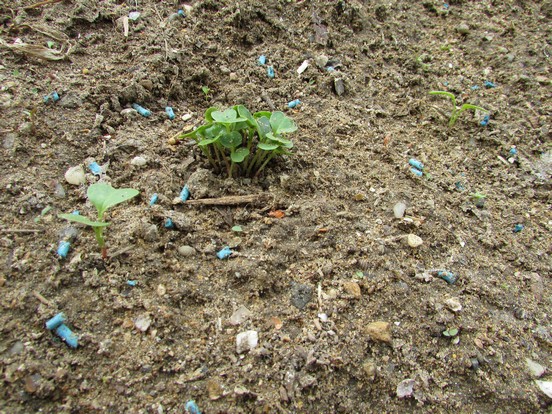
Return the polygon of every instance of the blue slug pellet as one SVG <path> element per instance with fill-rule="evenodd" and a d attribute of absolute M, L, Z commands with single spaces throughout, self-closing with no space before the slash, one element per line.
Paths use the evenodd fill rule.
<path fill-rule="evenodd" d="M 275 72 L 273 67 L 271 66 L 270 65 L 267 69 L 267 76 L 270 78 L 274 78 L 275 76 Z"/>
<path fill-rule="evenodd" d="M 172 120 L 175 118 L 175 115 L 172 107 L 167 106 L 165 109 L 165 113 L 166 112 L 169 119 Z"/>
<path fill-rule="evenodd" d="M 473 92 L 474 91 L 479 89 L 479 86 L 477 85 L 475 85 L 470 88 Z"/>
<path fill-rule="evenodd" d="M 57 92 L 55 91 L 43 97 L 43 99 L 44 103 L 48 103 L 51 99 L 54 102 L 58 101 L 60 98 Z"/>
<path fill-rule="evenodd" d="M 158 194 L 156 193 L 154 193 L 151 198 L 149 203 L 150 207 L 156 204 L 158 200 Z"/>
<path fill-rule="evenodd" d="M 216 254 L 218 258 L 222 260 L 229 257 L 233 252 L 232 251 L 228 246 L 226 246 Z"/>
<path fill-rule="evenodd" d="M 56 328 L 62 324 L 66 319 L 64 313 L 59 313 L 46 322 L 46 327 L 48 330 L 52 330 Z"/>
<path fill-rule="evenodd" d="M 190 414 L 201 414 L 201 412 L 195 401 L 191 400 L 187 402 L 185 406 L 185 410 Z"/>
<path fill-rule="evenodd" d="M 509 150 L 509 154 L 514 156 L 517 155 L 518 151 L 517 152 L 517 148 L 513 147 Z"/>
<path fill-rule="evenodd" d="M 454 284 L 456 282 L 457 278 L 458 277 L 451 272 L 447 271 L 438 271 L 437 274 L 438 277 L 444 280 L 448 283 L 450 284 Z"/>
<path fill-rule="evenodd" d="M 174 228 L 174 224 L 171 218 L 166 218 L 164 225 L 164 227 L 170 229 Z"/>
<path fill-rule="evenodd" d="M 514 234 L 515 233 L 521 232 L 524 228 L 525 227 L 521 224 L 516 224 L 513 230 Z"/>
<path fill-rule="evenodd" d="M 89 164 L 88 167 L 93 174 L 96 175 L 100 175 L 102 174 L 102 170 L 100 166 L 95 162 L 93 162 Z"/>
<path fill-rule="evenodd" d="M 495 85 L 494 83 L 489 81 L 485 81 L 484 84 L 485 87 L 488 88 L 494 88 L 496 87 L 496 83 Z"/>
<path fill-rule="evenodd" d="M 189 186 L 185 185 L 182 190 L 179 196 L 180 200 L 184 202 L 187 201 L 190 196 L 190 192 L 188 187 Z"/>
<path fill-rule="evenodd" d="M 48 330 L 55 330 L 55 333 L 66 342 L 67 345 L 73 348 L 77 348 L 78 344 L 78 337 L 65 325 L 62 323 L 67 319 L 63 313 L 59 313 L 45 323 Z"/>
<path fill-rule="evenodd" d="M 78 346 L 78 336 L 71 331 L 66 325 L 62 324 L 56 328 L 55 332 L 59 337 L 63 339 L 66 344 L 72 348 L 77 348 Z"/>
<path fill-rule="evenodd" d="M 481 126 L 487 126 L 489 122 L 490 118 L 490 115 L 485 115 L 483 119 L 480 123 Z"/>
<path fill-rule="evenodd" d="M 294 108 L 301 104 L 301 101 L 299 99 L 295 99 L 295 100 L 288 102 L 288 107 L 290 108 Z"/>
<path fill-rule="evenodd" d="M 266 63 L 266 56 L 262 55 L 260 56 L 259 56 L 258 60 L 258 64 L 261 65 L 265 65 Z"/>
<path fill-rule="evenodd" d="M 419 177 L 422 177 L 423 176 L 423 172 L 415 168 L 411 168 L 410 171 L 414 174 Z"/>
<path fill-rule="evenodd" d="M 424 164 L 419 161 L 415 159 L 411 158 L 408 162 L 410 165 L 419 170 L 423 170 L 424 168 Z"/>
<path fill-rule="evenodd" d="M 137 285 L 137 281 L 135 280 L 127 280 L 127 285 L 133 287 Z"/>
<path fill-rule="evenodd" d="M 66 258 L 70 248 L 70 242 L 66 241 L 61 241 L 57 250 L 57 252 L 58 256 L 62 258 Z"/>
<path fill-rule="evenodd" d="M 148 117 L 151 116 L 151 111 L 150 111 L 135 103 L 133 105 L 132 103 L 132 108 L 136 110 L 140 115 L 144 117 Z"/>
<path fill-rule="evenodd" d="M 186 17 L 186 15 L 183 9 L 179 9 L 177 12 L 179 16 L 184 17 Z"/>

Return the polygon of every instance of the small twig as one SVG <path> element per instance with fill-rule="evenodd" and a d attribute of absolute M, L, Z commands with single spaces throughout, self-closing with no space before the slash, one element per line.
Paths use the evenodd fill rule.
<path fill-rule="evenodd" d="M 2 228 L 4 229 L 0 229 L 0 232 L 7 233 L 39 233 L 44 231 L 41 229 L 13 229 L 5 228 L 7 229 Z"/>
<path fill-rule="evenodd" d="M 49 301 L 43 296 L 38 292 L 36 291 L 32 291 L 33 295 L 42 303 L 49 306 L 52 306 L 52 303 Z"/>
<path fill-rule="evenodd" d="M 253 194 L 255 195 L 235 196 L 229 196 L 217 198 L 209 198 L 205 199 L 189 200 L 182 204 L 189 205 L 201 205 L 224 206 L 254 203 L 258 203 L 262 202 L 267 199 L 267 195 L 263 194 Z"/>
<path fill-rule="evenodd" d="M 27 10 L 40 7 L 44 5 L 53 4 L 58 3 L 64 1 L 62 0 L 44 0 L 42 1 L 29 6 L 23 7 L 23 10 Z"/>

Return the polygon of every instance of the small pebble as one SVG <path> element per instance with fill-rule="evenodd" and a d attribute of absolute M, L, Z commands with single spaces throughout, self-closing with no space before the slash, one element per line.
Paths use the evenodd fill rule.
<path fill-rule="evenodd" d="M 355 282 L 344 282 L 343 285 L 345 291 L 356 299 L 361 298 L 361 290 L 359 285 Z"/>
<path fill-rule="evenodd" d="M 326 56 L 324 55 L 320 55 L 315 57 L 315 63 L 318 68 L 323 69 L 327 64 L 329 60 L 330 59 Z"/>
<path fill-rule="evenodd" d="M 465 35 L 469 34 L 470 30 L 468 25 L 465 23 L 461 23 L 456 27 L 456 31 L 460 34 Z"/>
<path fill-rule="evenodd" d="M 150 326 L 151 324 L 151 319 L 149 315 L 150 314 L 144 314 L 139 316 L 134 320 L 134 324 L 137 329 L 142 332 L 146 332 Z"/>
<path fill-rule="evenodd" d="M 140 156 L 136 156 L 131 160 L 131 164 L 140 167 L 146 165 L 146 161 L 147 162 L 145 158 Z"/>
<path fill-rule="evenodd" d="M 242 305 L 232 314 L 228 322 L 232 325 L 239 325 L 244 322 L 251 316 L 251 312 L 244 306 Z"/>
<path fill-rule="evenodd" d="M 241 333 L 237 335 L 236 340 L 236 349 L 238 354 L 254 349 L 258 343 L 258 333 L 255 331 L 249 330 L 251 331 L 246 331 Z"/>
<path fill-rule="evenodd" d="M 182 246 L 181 245 L 178 249 L 179 254 L 185 257 L 190 257 L 195 255 L 196 254 L 196 250 L 193 247 L 186 245 Z"/>
<path fill-rule="evenodd" d="M 339 78 L 334 80 L 334 85 L 335 91 L 338 96 L 342 96 L 345 92 L 345 85 L 343 79 Z"/>
<path fill-rule="evenodd" d="M 526 364 L 528 369 L 532 376 L 536 378 L 540 378 L 546 372 L 546 368 L 539 364 L 539 363 L 535 362 L 528 358 L 526 358 Z"/>
<path fill-rule="evenodd" d="M 407 208 L 406 204 L 402 202 L 399 202 L 395 204 L 393 208 L 393 211 L 395 218 L 403 218 L 405 214 L 406 208 Z"/>
<path fill-rule="evenodd" d="M 552 399 L 552 381 L 545 381 L 535 380 L 535 382 L 542 392 Z"/>
<path fill-rule="evenodd" d="M 423 243 L 423 239 L 418 236 L 413 234 L 409 234 L 407 237 L 407 242 L 410 247 L 415 248 L 416 248 L 422 245 Z"/>
<path fill-rule="evenodd" d="M 458 299 L 456 298 L 450 298 L 446 300 L 445 299 L 445 303 L 450 310 L 456 313 L 462 310 L 462 306 Z"/>
<path fill-rule="evenodd" d="M 206 386 L 209 397 L 212 400 L 216 400 L 220 398 L 223 395 L 224 391 L 222 387 L 218 381 L 214 379 L 208 380 Z"/>
<path fill-rule="evenodd" d="M 405 379 L 398 384 L 396 392 L 398 398 L 402 398 L 409 397 L 411 396 L 413 392 L 413 388 L 415 381 L 414 379 Z"/>
<path fill-rule="evenodd" d="M 66 171 L 65 175 L 65 179 L 69 184 L 76 185 L 81 185 L 85 183 L 86 181 L 84 169 L 80 164 L 79 166 L 71 167 Z"/>
<path fill-rule="evenodd" d="M 388 322 L 381 321 L 377 321 L 369 324 L 365 327 L 365 333 L 368 334 L 373 341 L 380 342 L 390 343 L 392 339 L 390 325 Z"/>

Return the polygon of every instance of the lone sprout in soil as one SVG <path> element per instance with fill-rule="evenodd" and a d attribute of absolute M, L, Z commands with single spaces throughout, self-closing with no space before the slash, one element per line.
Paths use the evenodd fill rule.
<path fill-rule="evenodd" d="M 228 177 L 238 176 L 257 177 L 275 156 L 289 155 L 289 151 L 293 146 L 292 141 L 286 138 L 286 134 L 296 131 L 297 127 L 293 120 L 280 111 L 270 112 L 264 111 L 253 114 L 243 105 L 237 105 L 223 111 L 213 107 L 206 110 L 205 115 L 205 124 L 191 132 L 178 135 L 174 137 L 180 139 L 191 138 L 195 141 L 215 171 L 226 171 Z"/>
<path fill-rule="evenodd" d="M 443 91 L 430 91 L 429 94 L 432 95 L 439 95 L 447 97 L 451 100 L 452 104 L 452 110 L 449 121 L 449 127 L 453 127 L 455 124 L 460 114 L 466 110 L 470 109 L 474 110 L 478 110 L 489 113 L 489 111 L 484 108 L 471 104 L 466 103 L 459 107 L 457 107 L 456 103 L 456 99 L 455 95 L 449 92 Z"/>
<path fill-rule="evenodd" d="M 211 91 L 211 89 L 207 86 L 202 86 L 201 89 L 204 95 L 205 99 L 205 100 L 209 100 L 209 95 Z"/>
<path fill-rule="evenodd" d="M 129 200 L 139 194 L 139 191 L 130 188 L 116 189 L 110 185 L 105 183 L 96 183 L 89 186 L 87 192 L 87 196 L 90 201 L 95 207 L 97 211 L 97 221 L 93 221 L 77 214 L 60 214 L 58 217 L 71 221 L 87 225 L 93 228 L 97 241 L 102 253 L 102 258 L 107 258 L 107 250 L 105 246 L 105 240 L 103 236 L 103 229 L 111 223 L 103 221 L 104 213 L 111 207 Z"/>

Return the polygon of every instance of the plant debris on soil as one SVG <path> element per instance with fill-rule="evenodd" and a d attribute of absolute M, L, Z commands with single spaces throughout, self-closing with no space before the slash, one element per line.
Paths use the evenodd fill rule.
<path fill-rule="evenodd" d="M 0 411 L 8 413 L 134 412 L 139 413 L 406 413 L 547 413 L 552 401 L 551 261 L 552 245 L 552 92 L 552 1 L 500 1 L 310 0 L 242 1 L 200 0 L 185 4 L 174 1 L 16 0 L 0 4 L 0 133 L 3 173 L 0 178 Z M 282 111 L 297 124 L 290 156 L 274 157 L 258 177 L 234 178 L 213 170 L 193 141 L 173 138 L 202 125 L 207 107 L 227 108 L 241 104 L 253 111 Z M 57 215 L 75 211 L 92 218 L 95 210 L 86 197 L 88 185 L 98 182 L 139 190 L 139 195 L 105 213 L 110 224 L 106 259 L 101 256 L 92 232 Z M 450 128 L 451 103 L 429 94 L 430 90 L 451 92 L 460 105 L 468 103 L 488 110 L 466 110 Z M 61 313 L 62 327 L 47 329 L 45 323 Z"/>

